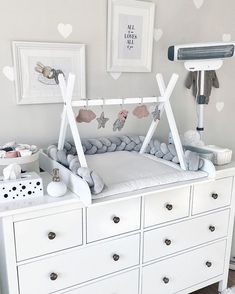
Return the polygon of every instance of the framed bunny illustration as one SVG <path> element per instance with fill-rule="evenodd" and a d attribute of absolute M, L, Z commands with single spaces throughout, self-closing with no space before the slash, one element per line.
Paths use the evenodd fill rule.
<path fill-rule="evenodd" d="M 56 103 L 62 103 L 62 97 L 60 91 L 58 78 L 59 74 L 63 74 L 66 80 L 69 72 L 73 72 L 76 76 L 77 80 L 75 84 L 74 99 L 85 98 L 86 96 L 85 61 L 85 44 L 57 43 L 24 42 L 14 41 L 13 44 L 13 52 L 15 75 L 17 104 L 33 104 Z"/>

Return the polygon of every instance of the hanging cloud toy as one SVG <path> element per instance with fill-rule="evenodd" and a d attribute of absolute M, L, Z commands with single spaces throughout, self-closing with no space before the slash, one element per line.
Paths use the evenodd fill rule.
<path fill-rule="evenodd" d="M 76 118 L 76 121 L 79 123 L 86 122 L 84 123 L 89 123 L 96 118 L 96 114 L 91 110 L 84 109 L 80 109 L 78 114 Z"/>
<path fill-rule="evenodd" d="M 133 111 L 133 115 L 137 117 L 139 119 L 141 119 L 149 116 L 149 112 L 146 106 L 147 105 L 140 105 L 136 107 Z"/>

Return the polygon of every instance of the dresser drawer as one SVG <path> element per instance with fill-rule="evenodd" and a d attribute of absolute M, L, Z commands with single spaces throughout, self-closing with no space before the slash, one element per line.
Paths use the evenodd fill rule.
<path fill-rule="evenodd" d="M 207 183 L 195 185 L 194 189 L 193 204 L 193 214 L 197 214 L 212 210 L 230 205 L 232 193 L 232 188 L 233 180 L 234 179 L 231 177 L 221 179 L 208 183 Z"/>
<path fill-rule="evenodd" d="M 64 294 L 114 294 L 112 293 L 119 294 L 138 294 L 138 284 L 139 274 L 138 270 L 134 270 L 134 271 L 129 272 L 113 277 L 104 280 L 90 285 L 85 287 L 82 287 L 76 290 L 62 293 Z"/>
<path fill-rule="evenodd" d="M 186 187 L 156 194 L 145 197 L 145 227 L 151 226 L 170 221 L 186 217 L 189 215 L 190 195 L 190 187 Z"/>
<path fill-rule="evenodd" d="M 229 218 L 230 210 L 224 211 L 193 219 L 182 222 L 165 227 L 145 232 L 144 235 L 144 262 L 146 262 L 174 253 L 205 243 L 211 241 L 227 236 Z"/>
<path fill-rule="evenodd" d="M 82 244 L 82 210 L 75 210 L 71 211 L 47 216 L 28 220 L 16 222 L 14 225 L 15 231 L 16 249 L 17 259 L 19 261 L 69 248 L 77 246 Z"/>
<path fill-rule="evenodd" d="M 140 229 L 140 215 L 141 199 L 137 197 L 136 199 L 126 200 L 120 202 L 108 204 L 100 206 L 95 206 L 87 208 L 87 241 L 90 242 L 102 239 L 120 234 Z"/>
<path fill-rule="evenodd" d="M 36 262 L 18 266 L 20 294 L 27 294 L 38 293 L 38 289 L 40 289 L 40 294 L 46 294 L 70 287 L 99 277 L 131 267 L 139 264 L 139 235 L 134 235 L 128 237 L 84 248 L 77 249 L 66 253 L 64 252 L 57 256 L 44 259 Z"/>
<path fill-rule="evenodd" d="M 143 283 L 142 294 L 154 294 L 158 293 L 165 294 L 173 294 L 197 284 L 223 274 L 224 268 L 224 257 L 226 246 L 226 241 L 221 241 L 221 242 L 195 250 L 148 266 L 144 267 L 143 274 Z"/>

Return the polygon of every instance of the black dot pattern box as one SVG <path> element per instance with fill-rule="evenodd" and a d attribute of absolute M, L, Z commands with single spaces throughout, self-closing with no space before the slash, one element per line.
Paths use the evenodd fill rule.
<path fill-rule="evenodd" d="M 35 199 L 43 196 L 43 185 L 41 177 L 36 173 L 34 172 L 30 172 L 32 173 L 26 173 L 21 175 L 21 178 L 14 180 L 5 180 L 0 178 L 0 203 L 4 203 L 14 201 L 25 199 Z"/>

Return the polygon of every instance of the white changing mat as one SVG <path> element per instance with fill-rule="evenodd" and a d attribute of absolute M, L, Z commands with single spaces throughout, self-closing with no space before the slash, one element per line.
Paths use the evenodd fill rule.
<path fill-rule="evenodd" d="M 200 171 L 195 172 L 193 171 L 184 171 L 177 165 L 171 162 L 156 158 L 155 156 L 145 154 L 141 155 L 137 153 L 125 151 L 120 151 L 118 152 L 109 152 L 101 154 L 87 155 L 86 157 L 89 168 L 95 170 L 102 178 L 106 186 L 102 193 L 92 196 L 96 199 L 100 198 L 133 191 L 156 186 L 179 182 L 201 178 L 208 176 L 207 173 Z"/>

